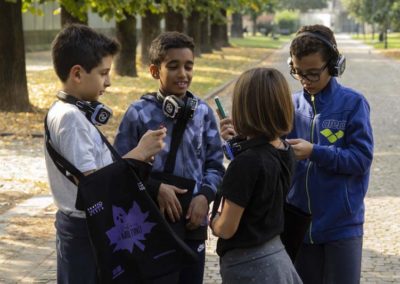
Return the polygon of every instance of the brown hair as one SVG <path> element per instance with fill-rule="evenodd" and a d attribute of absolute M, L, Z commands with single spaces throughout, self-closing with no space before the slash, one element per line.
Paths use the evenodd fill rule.
<path fill-rule="evenodd" d="M 332 60 L 335 62 L 337 61 L 338 53 L 336 46 L 336 41 L 332 30 L 325 26 L 321 25 L 310 25 L 308 26 L 303 26 L 296 32 L 296 36 L 293 40 L 290 46 L 290 55 L 295 57 L 301 59 L 305 56 L 319 52 L 325 62 Z M 318 35 L 323 38 L 330 43 L 336 49 L 333 49 L 325 43 L 319 39 L 308 35 L 298 36 L 306 32 Z"/>
<path fill-rule="evenodd" d="M 287 82 L 283 75 L 277 70 L 273 68 L 255 68 L 244 72 L 238 79 L 234 88 L 232 111 L 232 118 L 235 129 L 239 135 L 255 137 L 258 136 L 264 136 L 271 141 L 286 134 L 291 131 L 294 113 L 290 90 Z"/>
<path fill-rule="evenodd" d="M 52 55 L 55 72 L 62 82 L 66 82 L 68 78 L 71 68 L 75 65 L 81 65 L 87 73 L 90 73 L 92 69 L 98 66 L 101 62 L 103 58 L 110 55 L 113 56 L 118 53 L 120 47 L 117 41 L 106 36 L 85 25 L 77 24 L 72 24 L 67 26 L 57 34 L 52 44 Z"/>

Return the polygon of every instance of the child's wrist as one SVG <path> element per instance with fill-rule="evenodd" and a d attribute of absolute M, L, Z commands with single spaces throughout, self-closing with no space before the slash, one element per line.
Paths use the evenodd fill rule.
<path fill-rule="evenodd" d="M 221 214 L 220 212 L 216 212 L 214 216 L 213 217 L 211 212 L 209 215 L 210 215 L 209 218 L 209 225 L 211 230 L 214 231 L 214 229 L 213 229 L 215 221 L 219 218 Z"/>
<path fill-rule="evenodd" d="M 143 152 L 136 148 L 134 148 L 124 156 L 123 157 L 123 158 L 127 158 L 134 159 L 140 161 L 147 162 L 148 160 L 144 154 L 143 153 Z"/>

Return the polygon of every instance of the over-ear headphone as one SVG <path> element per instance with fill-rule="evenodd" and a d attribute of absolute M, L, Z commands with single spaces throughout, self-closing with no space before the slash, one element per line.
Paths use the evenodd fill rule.
<path fill-rule="evenodd" d="M 259 146 L 268 144 L 269 142 L 267 138 L 263 136 L 258 137 L 247 140 L 246 138 L 239 136 L 234 136 L 234 137 L 226 141 L 223 145 L 223 150 L 225 155 L 228 160 L 232 160 L 238 155 L 242 152 L 250 148 L 257 147 Z"/>
<path fill-rule="evenodd" d="M 164 114 L 168 117 L 175 119 L 188 119 L 192 118 L 196 109 L 198 104 L 198 100 L 188 90 L 186 93 L 186 100 L 183 100 L 174 95 L 170 95 L 164 96 L 159 90 L 156 94 L 156 97 L 159 102 L 162 103 L 162 109 Z"/>
<path fill-rule="evenodd" d="M 317 39 L 322 42 L 332 50 L 335 54 L 335 56 L 330 59 L 327 66 L 329 74 L 332 76 L 338 77 L 342 75 L 344 72 L 346 65 L 346 58 L 341 54 L 339 52 L 336 45 L 331 42 L 319 33 L 315 32 L 308 31 L 304 32 L 303 32 L 296 36 L 294 40 L 301 37 L 308 36 Z M 291 67 L 293 64 L 291 56 L 288 59 L 288 63 Z"/>
<path fill-rule="evenodd" d="M 103 104 L 99 102 L 91 102 L 80 100 L 60 90 L 57 94 L 57 98 L 67 103 L 77 106 L 80 110 L 84 112 L 86 117 L 92 124 L 97 125 L 102 125 L 106 124 L 112 115 L 112 110 Z"/>

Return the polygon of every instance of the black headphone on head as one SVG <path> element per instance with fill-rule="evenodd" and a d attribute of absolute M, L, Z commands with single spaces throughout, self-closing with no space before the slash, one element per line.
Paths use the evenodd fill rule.
<path fill-rule="evenodd" d="M 70 95 L 63 91 L 59 91 L 57 94 L 57 98 L 67 103 L 77 106 L 80 110 L 84 112 L 86 117 L 92 124 L 100 126 L 106 124 L 112 115 L 112 110 L 103 104 L 97 101 L 91 102 L 80 100 Z"/>
<path fill-rule="evenodd" d="M 319 33 L 317 32 L 305 31 L 307 32 L 303 32 L 296 36 L 294 40 L 301 37 L 308 36 L 317 39 L 322 42 L 332 50 L 336 55 L 337 56 L 335 56 L 329 60 L 327 68 L 328 68 L 328 71 L 331 76 L 339 77 L 344 73 L 346 66 L 346 58 L 341 54 L 339 52 L 336 45 L 331 42 Z M 288 63 L 291 68 L 293 64 L 291 55 L 288 59 Z"/>
<path fill-rule="evenodd" d="M 193 94 L 188 91 L 186 93 L 186 98 L 187 99 L 183 100 L 178 97 L 174 95 L 170 95 L 164 96 L 159 90 L 156 94 L 156 98 L 162 105 L 162 109 L 164 114 L 168 117 L 175 119 L 188 119 L 192 118 L 196 109 L 198 104 L 198 100 L 193 95 Z"/>

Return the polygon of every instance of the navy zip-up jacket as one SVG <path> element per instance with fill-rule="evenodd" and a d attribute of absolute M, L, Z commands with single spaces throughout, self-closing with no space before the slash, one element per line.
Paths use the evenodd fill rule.
<path fill-rule="evenodd" d="M 364 199 L 368 187 L 370 168 L 373 158 L 373 138 L 370 120 L 370 108 L 366 99 L 360 94 L 353 90 L 341 85 L 332 77 L 327 86 L 319 93 L 313 96 L 304 91 L 293 94 L 295 113 L 294 128 L 287 138 L 302 138 L 314 144 L 310 159 L 298 161 L 293 179 L 292 186 L 287 198 L 288 202 L 312 214 L 312 222 L 305 238 L 305 243 L 325 243 L 331 241 L 362 236 L 364 219 Z"/>

